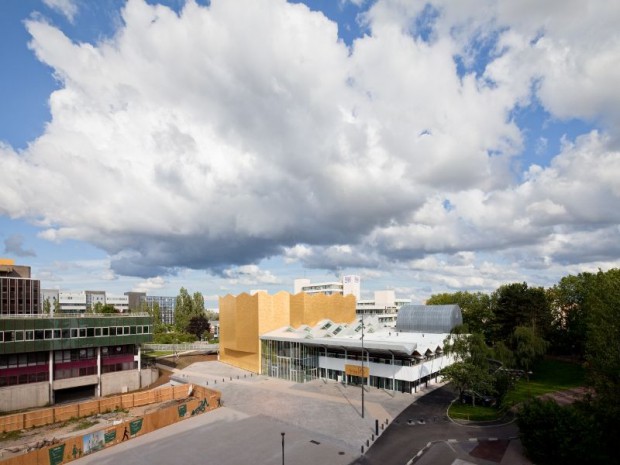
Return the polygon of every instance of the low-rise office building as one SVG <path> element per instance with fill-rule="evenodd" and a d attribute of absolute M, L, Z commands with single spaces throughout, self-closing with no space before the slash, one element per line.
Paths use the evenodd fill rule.
<path fill-rule="evenodd" d="M 70 293 L 48 292 L 47 297 L 55 301 L 49 308 L 57 311 L 54 315 L 45 314 L 39 301 L 40 281 L 30 278 L 30 267 L 16 267 L 12 260 L 4 260 L 0 261 L 0 378 L 0 412 L 43 406 L 74 398 L 95 397 L 135 390 L 156 381 L 157 373 L 149 369 L 143 370 L 140 363 L 140 344 L 152 341 L 152 317 L 145 313 L 123 315 L 117 314 L 86 314 L 86 292 Z M 64 300 L 66 314 L 58 311 Z M 15 286 L 15 279 L 24 281 Z"/>
<path fill-rule="evenodd" d="M 337 380 L 346 384 L 366 384 L 373 387 L 405 392 L 414 392 L 419 385 L 438 375 L 441 370 L 454 362 L 453 357 L 443 353 L 444 341 L 454 327 L 463 323 L 461 312 L 457 305 L 434 306 L 406 305 L 401 308 L 395 328 L 384 326 L 376 317 L 358 318 L 347 324 L 337 323 L 329 319 L 322 320 L 313 325 L 285 326 L 261 335 L 261 373 L 297 382 L 303 382 L 318 378 Z"/>
<path fill-rule="evenodd" d="M 56 315 L 52 317 L 45 315 L 17 316 L 0 318 L 0 412 L 42 406 L 77 397 L 102 396 L 135 390 L 152 383 L 158 375 L 150 370 L 142 370 L 140 362 L 140 344 L 152 341 L 152 318 L 147 314 L 131 314 L 127 315 Z"/>

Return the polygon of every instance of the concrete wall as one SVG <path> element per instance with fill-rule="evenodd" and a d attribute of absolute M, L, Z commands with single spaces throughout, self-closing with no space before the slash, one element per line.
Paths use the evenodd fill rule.
<path fill-rule="evenodd" d="M 124 371 L 102 374 L 101 379 L 101 385 L 102 389 L 101 396 L 105 396 L 109 395 L 122 393 L 140 389 L 140 373 L 136 370 L 127 370 L 129 371 Z"/>
<path fill-rule="evenodd" d="M 141 387 L 143 388 L 148 386 L 158 380 L 159 374 L 159 370 L 154 368 L 148 368 L 146 369 L 142 369 L 140 373 Z"/>
<path fill-rule="evenodd" d="M 42 407 L 50 403 L 49 392 L 49 382 L 41 382 L 39 383 L 33 383 L 14 386 L 4 387 L 0 389 L 0 412 L 6 412 L 35 407 Z"/>
<path fill-rule="evenodd" d="M 98 378 L 96 374 L 94 375 L 76 377 L 58 380 L 53 380 L 53 389 L 55 390 L 64 389 L 82 386 L 94 385 L 98 384 Z"/>

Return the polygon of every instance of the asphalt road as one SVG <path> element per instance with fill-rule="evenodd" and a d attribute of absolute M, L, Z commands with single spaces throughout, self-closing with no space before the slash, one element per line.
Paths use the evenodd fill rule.
<path fill-rule="evenodd" d="M 452 422 L 446 415 L 446 411 L 455 394 L 449 386 L 444 386 L 422 397 L 408 407 L 394 420 L 366 453 L 366 454 L 351 463 L 357 465 L 404 465 L 430 442 L 454 439 L 458 441 L 466 441 L 472 438 L 497 438 L 502 439 L 516 436 L 518 432 L 517 426 L 513 423 L 506 425 L 485 426 L 461 425 Z"/>

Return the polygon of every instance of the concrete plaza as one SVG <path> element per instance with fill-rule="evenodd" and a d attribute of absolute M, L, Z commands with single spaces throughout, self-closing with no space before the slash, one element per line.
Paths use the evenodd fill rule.
<path fill-rule="evenodd" d="M 375 431 L 375 419 L 379 424 L 379 431 L 417 398 L 438 385 L 434 384 L 421 393 L 414 394 L 394 393 L 373 388 L 365 392 L 365 416 L 361 418 L 361 388 L 317 380 L 303 385 L 257 375 L 217 362 L 200 362 L 174 374 L 173 380 L 209 386 L 222 392 L 222 409 L 190 419 L 78 460 L 75 464 L 166 463 L 233 465 L 248 463 L 274 465 L 282 463 L 282 432 L 285 432 L 285 463 L 346 465 L 350 463 L 372 444 Z"/>

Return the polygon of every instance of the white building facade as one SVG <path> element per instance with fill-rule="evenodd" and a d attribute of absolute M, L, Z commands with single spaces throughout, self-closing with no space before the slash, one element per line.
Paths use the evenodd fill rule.
<path fill-rule="evenodd" d="M 385 327 L 376 316 L 356 320 L 350 324 L 340 324 L 324 319 L 313 327 L 305 326 L 297 328 L 286 327 L 261 335 L 261 372 L 266 375 L 302 383 L 316 378 L 329 379 L 347 384 L 361 384 L 401 392 L 415 392 L 421 384 L 436 379 L 442 369 L 455 362 L 452 356 L 444 354 L 443 347 L 444 341 L 454 327 L 462 323 L 461 311 L 457 305 L 443 306 L 427 306 L 406 305 L 401 308 L 395 328 Z"/>

